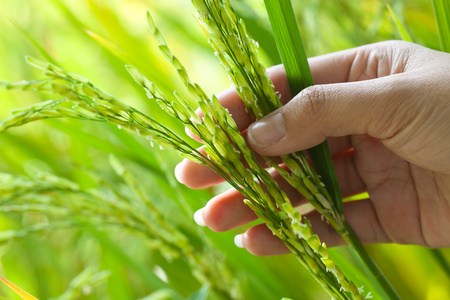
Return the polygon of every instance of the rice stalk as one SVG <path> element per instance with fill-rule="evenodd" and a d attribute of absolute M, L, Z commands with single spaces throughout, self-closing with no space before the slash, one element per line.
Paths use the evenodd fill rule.
<path fill-rule="evenodd" d="M 138 83 L 143 86 L 150 98 L 154 99 L 171 115 L 179 119 L 193 132 L 203 139 L 207 156 L 192 148 L 181 138 L 168 128 L 134 108 L 127 105 L 93 85 L 89 80 L 76 74 L 70 73 L 52 64 L 47 64 L 28 57 L 28 62 L 34 66 L 43 70 L 47 78 L 37 82 L 33 81 L 14 83 L 0 82 L 0 86 L 10 89 L 32 90 L 50 92 L 61 95 L 63 99 L 32 107 L 16 112 L 13 116 L 0 123 L 0 132 L 12 127 L 40 119 L 65 117 L 113 123 L 155 141 L 165 148 L 178 150 L 183 157 L 210 166 L 220 175 L 247 198 L 246 202 L 267 225 L 287 246 L 331 295 L 338 299 L 363 299 L 355 285 L 347 279 L 329 257 L 326 247 L 312 231 L 308 222 L 302 222 L 300 214 L 296 214 L 289 200 L 266 170 L 258 165 L 253 154 L 247 147 L 245 142 L 232 118 L 220 104 L 215 96 L 208 98 L 201 88 L 190 80 L 185 69 L 179 61 L 170 51 L 163 37 L 148 14 L 149 24 L 152 32 L 158 41 L 161 52 L 173 64 L 186 88 L 202 109 L 205 117 L 201 120 L 178 93 L 174 94 L 177 101 L 170 102 L 160 89 L 132 67 L 128 67 L 129 72 Z M 263 96 L 268 89 L 274 92 L 267 102 L 258 102 L 252 112 L 261 117 L 264 111 L 280 104 L 272 86 L 266 76 L 259 90 Z M 133 213 L 126 226 L 136 229 L 143 228 L 152 227 L 141 215 L 121 205 L 120 209 L 126 215 Z M 157 236 L 174 248 L 177 244 L 186 245 L 185 240 L 178 240 L 174 243 L 167 235 Z M 314 186 L 317 176 L 301 178 L 302 187 Z M 258 85 L 258 80 L 241 87 L 243 91 Z M 200 264 L 190 252 L 184 253 L 195 264 Z M 259 69 L 254 76 L 264 76 L 263 67 L 259 65 Z M 302 168 L 311 168 L 306 160 L 300 162 Z M 225 5 L 227 16 L 232 16 L 230 6 Z M 288 161 L 292 169 L 298 168 L 298 163 Z M 316 193 L 311 195 L 318 201 L 324 200 Z M 251 65 L 257 59 L 253 57 L 246 63 Z M 237 78 L 244 73 L 233 72 L 233 76 Z M 245 30 L 241 21 L 240 29 L 243 35 Z M 248 43 L 247 48 L 256 46 Z M 138 224 L 138 228 L 133 227 L 134 222 Z"/>
<path fill-rule="evenodd" d="M 255 120 L 259 119 L 282 106 L 273 84 L 268 77 L 264 68 L 257 58 L 257 43 L 250 39 L 246 31 L 243 21 L 237 18 L 231 6 L 227 0 L 214 1 L 210 0 L 198 0 L 193 2 L 198 11 L 198 18 L 209 34 L 209 40 L 216 54 L 226 70 L 237 91 L 244 103 L 247 110 Z M 342 205 L 335 201 L 331 197 L 326 187 L 309 163 L 305 155 L 302 152 L 281 156 L 282 160 L 291 172 L 282 172 L 281 175 L 297 189 L 327 220 L 340 234 L 345 236 L 347 232 L 343 222 Z M 266 157 L 270 166 L 277 168 L 276 164 Z"/>
<path fill-rule="evenodd" d="M 340 190 L 330 152 L 327 142 L 326 141 L 308 150 L 309 154 L 318 174 L 319 174 L 325 188 L 330 194 L 322 193 L 317 199 L 320 203 L 330 210 L 334 211 L 334 215 L 324 215 L 327 220 L 350 246 L 355 257 L 359 261 L 373 283 L 376 287 L 377 292 L 385 298 L 394 299 L 399 299 L 399 297 L 388 280 L 367 252 L 353 230 L 345 219 L 343 212 L 343 202 Z M 290 0 L 274 1 L 276 0 L 265 0 L 266 9 L 273 29 L 279 52 L 286 70 L 286 74 L 292 94 L 297 94 L 303 89 L 314 84 L 303 44 Z M 284 170 L 278 167 L 279 172 L 284 173 L 283 178 L 289 178 L 289 174 Z M 313 193 L 315 188 L 310 185 L 306 184 Z M 298 179 L 290 182 L 294 187 Z M 312 204 L 319 210 L 316 203 L 312 200 Z M 334 222 L 330 218 L 334 217 L 339 222 Z M 299 188 L 296 189 L 301 192 Z"/>
<path fill-rule="evenodd" d="M 190 92 L 197 97 L 200 105 L 204 107 L 208 122 L 204 123 L 194 123 L 191 119 L 195 120 L 195 112 L 191 109 L 184 109 L 183 105 L 172 105 L 156 86 L 138 74 L 136 69 L 127 67 L 136 80 L 146 88 L 147 92 L 161 104 L 166 106 L 168 112 L 178 116 L 184 122 L 188 123 L 192 130 L 207 142 L 208 158 L 193 148 L 168 128 L 96 87 L 88 80 L 75 74 L 71 74 L 51 64 L 47 64 L 28 57 L 29 62 L 44 70 L 49 79 L 43 84 L 36 85 L 34 81 L 15 83 L 14 84 L 2 82 L 2 86 L 12 89 L 32 90 L 52 92 L 64 97 L 64 101 L 51 102 L 40 106 L 35 105 L 17 112 L 12 116 L 0 123 L 0 131 L 29 122 L 50 117 L 57 118 L 65 117 L 114 123 L 155 141 L 167 148 L 176 149 L 185 157 L 212 167 L 231 184 L 245 195 L 254 204 L 254 208 L 261 219 L 272 224 L 271 228 L 288 246 L 331 293 L 339 299 L 347 299 L 347 291 L 343 290 L 336 278 L 337 266 L 332 274 L 321 258 L 328 259 L 323 254 L 326 248 L 313 248 L 304 240 L 298 241 L 298 237 L 291 228 L 291 224 L 284 219 L 286 214 L 279 215 L 275 203 L 282 208 L 286 208 L 283 204 L 290 202 L 267 172 L 257 164 L 252 153 L 247 148 L 245 142 L 228 112 L 221 107 L 216 98 L 208 99 L 198 85 L 185 81 Z M 117 223 L 137 231 L 153 226 L 140 214 L 133 211 L 133 216 Z M 101 222 L 108 224 L 115 223 L 108 219 L 112 212 L 104 212 L 105 208 L 99 208 L 89 215 L 106 216 Z M 123 217 L 132 212 L 122 203 L 119 207 Z M 186 256 L 192 264 L 201 265 L 188 251 Z M 59 106 L 63 103 L 68 105 L 62 113 Z M 167 241 L 170 234 L 157 237 Z M 348 284 L 349 290 L 357 290 L 354 285 Z M 240 154 L 244 156 L 246 165 L 240 161 Z M 238 150 L 228 143 L 230 138 Z M 261 184 L 254 180 L 254 174 L 257 180 L 265 184 Z M 173 253 L 167 248 L 164 253 Z M 176 241 L 183 245 L 187 244 L 183 241 Z M 178 100 L 184 101 L 177 93 Z M 207 275 L 201 280 L 208 280 Z M 74 211 L 82 211 L 76 207 Z M 251 171 L 245 168 L 251 166 Z M 182 71 L 181 64 L 177 64 Z M 139 222 L 145 223 L 144 227 Z"/>
<path fill-rule="evenodd" d="M 233 282 L 231 275 L 220 254 L 214 250 L 206 243 L 202 251 L 197 250 L 189 243 L 189 239 L 180 230 L 169 223 L 156 206 L 152 204 L 136 183 L 134 178 L 121 163 L 118 159 L 112 158 L 112 163 L 118 174 L 124 177 L 126 189 L 118 191 L 117 186 L 110 184 L 103 179 L 98 178 L 99 185 L 98 189 L 86 191 L 82 189 L 75 183 L 53 175 L 44 174 L 34 179 L 6 174 L 0 174 L 0 211 L 23 213 L 39 213 L 49 217 L 47 222 L 37 224 L 18 230 L 10 230 L 0 231 L 0 244 L 21 239 L 30 235 L 48 232 L 60 229 L 77 228 L 115 228 L 129 231 L 145 239 L 147 246 L 160 252 L 163 257 L 169 261 L 179 258 L 184 259 L 191 269 L 192 274 L 199 282 L 206 283 L 211 286 L 212 291 L 224 299 L 240 299 L 240 291 Z"/>
<path fill-rule="evenodd" d="M 227 72 L 237 91 L 244 103 L 248 112 L 256 119 L 263 117 L 282 105 L 272 83 L 266 74 L 265 69 L 259 62 L 256 54 L 257 50 L 257 43 L 250 39 L 245 29 L 244 23 L 238 19 L 228 1 L 208 1 L 199 0 L 193 2 L 198 11 L 198 18 L 209 34 L 209 41 Z M 321 179 L 310 165 L 305 155 L 301 152 L 282 156 L 283 161 L 290 171 L 286 171 L 266 157 L 269 164 L 273 167 L 313 205 L 339 233 L 346 241 L 354 241 L 345 237 L 352 234 L 343 216 L 342 200 L 333 169 L 327 144 L 311 148 L 311 155 L 314 162 L 319 162 L 316 166 L 318 170 L 322 170 L 321 175 L 326 184 L 322 183 Z M 288 56 L 283 56 L 290 86 L 294 86 L 298 89 L 305 86 L 303 82 L 312 82 L 307 61 L 303 59 L 304 52 L 301 42 L 295 48 L 300 54 L 290 52 Z M 295 33 L 278 40 L 288 44 L 290 38 L 297 38 Z M 277 8 L 278 4 L 268 7 L 269 17 Z M 307 70 L 309 72 L 297 72 L 296 67 Z M 275 38 L 279 37 L 275 31 Z M 290 64 L 284 60 L 291 60 Z M 295 72 L 295 76 L 288 76 Z M 271 4 L 267 0 L 266 5 Z"/>
<path fill-rule="evenodd" d="M 179 107 L 188 107 L 187 103 L 179 94 L 174 93 L 178 102 L 169 102 L 165 96 L 158 91 L 152 83 L 135 69 L 129 67 L 130 72 L 137 82 L 143 86 L 149 97 L 155 99 L 169 114 L 182 120 L 186 127 L 202 139 L 205 145 L 205 151 L 232 179 L 234 188 L 237 181 L 240 187 L 236 188 L 247 197 L 246 203 L 288 247 L 293 252 L 297 255 L 304 264 L 331 293 L 335 295 L 335 290 L 330 289 L 330 281 L 324 281 L 317 266 L 322 266 L 326 271 L 330 270 L 334 275 L 342 289 L 355 298 L 361 297 L 358 290 L 342 273 L 329 257 L 325 245 L 321 244 L 319 238 L 312 234 L 309 222 L 302 223 L 300 214 L 296 214 L 288 198 L 265 169 L 258 165 L 255 159 L 255 155 L 248 148 L 236 125 L 226 109 L 222 107 L 215 96 L 208 98 L 201 88 L 190 80 L 186 70 L 178 59 L 171 52 L 164 38 L 148 13 L 148 18 L 150 29 L 158 43 L 158 47 L 163 55 L 174 67 L 183 83 L 195 101 L 199 104 L 204 116 L 201 121 L 192 109 L 187 108 L 188 116 Z M 308 178 L 304 178 L 302 182 L 306 185 L 311 184 Z M 290 227 L 302 224 L 297 230 Z M 281 214 L 277 213 L 278 208 L 282 210 Z M 280 99 L 273 92 L 274 98 Z M 225 9 L 232 7 L 224 5 Z M 244 184 L 239 183 L 244 179 Z M 298 238 L 304 243 L 298 242 Z M 229 17 L 231 12 L 226 13 Z M 239 156 L 243 159 L 243 163 Z"/>
<path fill-rule="evenodd" d="M 78 299 L 83 296 L 86 296 L 92 293 L 93 289 L 97 286 L 105 282 L 111 274 L 111 272 L 107 270 L 98 272 L 94 267 L 88 267 L 76 276 L 70 283 L 68 287 L 63 294 L 56 298 L 52 298 L 49 300 L 67 300 Z"/>

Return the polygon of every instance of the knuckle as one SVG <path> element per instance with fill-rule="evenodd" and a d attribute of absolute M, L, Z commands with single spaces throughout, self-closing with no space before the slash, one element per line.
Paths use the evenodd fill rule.
<path fill-rule="evenodd" d="M 318 116 L 322 114 L 325 108 L 326 98 L 326 92 L 322 86 L 318 85 L 318 86 L 309 87 L 305 89 L 299 94 L 297 103 L 299 107 L 298 108 L 297 113 L 299 116 L 312 122 L 318 118 Z"/>

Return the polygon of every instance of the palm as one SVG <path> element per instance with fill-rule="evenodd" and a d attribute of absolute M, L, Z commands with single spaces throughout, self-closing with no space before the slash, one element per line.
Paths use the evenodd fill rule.
<path fill-rule="evenodd" d="M 438 188 L 437 182 L 443 180 L 445 176 L 414 165 L 401 158 L 385 147 L 381 141 L 365 136 L 353 136 L 351 140 L 354 148 L 354 165 L 359 178 L 369 194 L 377 217 L 386 234 L 392 242 L 424 245 L 431 247 L 441 247 L 449 244 L 449 237 L 441 223 L 450 221 L 450 213 L 446 200 L 443 196 L 443 191 Z"/>

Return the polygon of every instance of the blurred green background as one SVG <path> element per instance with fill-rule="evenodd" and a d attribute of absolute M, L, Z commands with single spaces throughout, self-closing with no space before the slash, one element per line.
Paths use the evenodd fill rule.
<path fill-rule="evenodd" d="M 192 219 L 193 212 L 200 208 L 215 194 L 227 186 L 201 191 L 190 190 L 176 182 L 172 171 L 181 158 L 175 153 L 152 148 L 145 139 L 107 124 L 92 124 L 76 120 L 52 120 L 31 124 L 0 134 L 0 172 L 33 180 L 42 177 L 43 172 L 67 179 L 77 184 L 82 191 L 101 194 L 106 200 L 112 189 L 99 183 L 98 178 L 118 188 L 131 198 L 135 197 L 129 185 L 113 171 L 108 159 L 110 153 L 118 157 L 137 180 L 138 187 L 152 202 L 165 220 L 190 240 L 197 258 L 208 264 L 210 252 L 218 266 L 210 269 L 222 284 L 229 285 L 231 293 L 222 297 L 215 289 L 200 288 L 205 284 L 193 276 L 197 268 L 182 256 L 167 260 L 164 249 L 147 235 L 138 234 L 125 226 L 97 226 L 62 228 L 51 225 L 67 220 L 67 216 L 59 217 L 45 211 L 2 209 L 0 215 L 0 274 L 40 299 L 185 299 L 221 299 L 232 296 L 243 299 L 328 299 L 326 295 L 293 256 L 255 257 L 234 246 L 232 237 L 246 228 L 226 233 L 215 233 L 195 225 Z M 125 70 L 125 64 L 133 64 L 168 93 L 181 87 L 176 75 L 159 53 L 147 27 L 145 13 L 149 10 L 177 56 L 186 66 L 192 77 L 209 93 L 218 92 L 231 86 L 196 20 L 194 10 L 189 0 L 0 0 L 0 79 L 12 81 L 39 78 L 40 74 L 28 66 L 23 59 L 27 55 L 52 61 L 66 69 L 90 78 L 95 84 L 125 102 L 136 107 L 184 135 L 182 126 L 166 116 L 155 103 L 149 101 Z M 294 3 L 308 57 L 384 40 L 401 38 L 384 1 L 362 0 L 339 0 L 335 1 L 305 0 Z M 416 246 L 374 245 L 367 248 L 391 281 L 403 299 L 450 299 L 450 250 L 431 250 Z M 390 5 L 415 42 L 439 50 L 439 42 L 431 4 L 429 0 L 397 1 L 391 0 Z M 231 1 L 254 39 L 259 42 L 261 59 L 268 66 L 279 62 L 262 1 L 255 0 L 241 1 Z M 51 95 L 0 90 L 0 119 L 6 118 L 11 110 L 49 99 Z M 333 249 L 336 261 L 359 286 L 364 285 L 367 292 L 371 286 L 348 258 L 347 248 Z M 6 299 L 19 299 L 6 287 L 0 284 L 0 296 Z M 44 224 L 49 228 L 28 234 L 25 229 Z M 7 182 L 0 183 L 0 198 L 6 194 Z M 47 192 L 46 197 L 51 199 L 66 196 Z M 77 210 L 69 218 L 84 214 L 82 210 Z M 27 195 L 32 198 L 35 191 L 29 190 Z M 78 201 L 68 197 L 65 201 Z"/>

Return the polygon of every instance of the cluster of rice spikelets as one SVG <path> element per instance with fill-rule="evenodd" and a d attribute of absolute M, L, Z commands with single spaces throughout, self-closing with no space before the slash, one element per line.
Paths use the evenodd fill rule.
<path fill-rule="evenodd" d="M 179 94 L 174 93 L 178 102 L 171 102 L 163 95 L 157 92 L 152 83 L 134 68 L 131 73 L 137 82 L 143 86 L 150 98 L 156 99 L 169 114 L 180 119 L 189 130 L 201 138 L 205 145 L 204 149 L 208 155 L 219 167 L 218 174 L 228 174 L 224 178 L 234 186 L 247 198 L 246 202 L 267 225 L 299 258 L 325 287 L 330 290 L 330 286 L 340 286 L 339 289 L 349 293 L 351 297 L 362 298 L 354 284 L 346 279 L 340 270 L 330 259 L 325 245 L 320 243 L 319 237 L 313 235 L 309 223 L 302 223 L 300 214 L 296 213 L 287 197 L 266 170 L 258 165 L 254 154 L 247 147 L 245 141 L 227 110 L 222 107 L 214 95 L 209 99 L 201 88 L 190 80 L 186 70 L 180 62 L 171 52 L 164 38 L 148 13 L 148 19 L 151 31 L 158 42 L 158 46 L 161 52 L 177 71 L 180 78 L 194 100 L 199 104 L 204 116 L 201 121 L 192 109 L 184 109 L 188 104 Z M 262 78 L 273 91 L 269 99 L 278 99 L 272 101 L 274 106 L 280 102 L 263 68 L 255 56 L 251 58 L 258 68 L 254 73 L 252 86 L 263 85 L 258 78 Z M 231 20 L 235 19 L 237 24 L 244 24 L 238 22 L 230 6 L 226 2 L 213 1 L 211 5 L 224 4 L 218 7 L 224 9 Z M 325 198 L 307 177 L 303 177 L 301 181 L 305 187 L 308 183 L 315 196 L 321 200 Z M 211 9 L 200 15 L 205 19 L 211 18 Z M 229 74 L 231 78 L 239 77 L 237 71 Z M 308 165 L 309 171 L 315 174 L 305 159 L 301 162 Z M 327 278 L 327 271 L 333 274 L 334 278 Z M 207 9 L 209 1 L 201 1 Z M 250 57 L 246 53 L 239 57 Z M 245 33 L 245 29 L 241 29 L 244 35 L 249 39 Z M 252 99 L 258 99 L 254 93 Z M 329 207 L 329 202 L 325 202 L 325 206 Z M 331 293 L 335 295 L 335 290 L 331 289 Z M 236 50 L 229 50 L 230 55 Z M 248 42 L 247 45 L 255 45 Z M 264 89 L 260 92 L 265 93 Z"/>
<path fill-rule="evenodd" d="M 234 298 L 239 300 L 240 294 L 239 289 L 232 279 L 231 272 L 225 264 L 223 255 L 211 247 L 206 239 L 204 243 L 204 249 L 198 250 L 191 245 L 187 236 L 180 230 L 171 224 L 140 188 L 138 183 L 134 177 L 116 157 L 110 156 L 110 162 L 116 173 L 124 180 L 124 186 L 118 187 L 100 177 L 95 178 L 98 182 L 98 188 L 87 190 L 83 189 L 73 182 L 66 179 L 49 174 L 42 174 L 34 179 L 6 174 L 0 174 L 0 212 L 11 213 L 38 213 L 48 216 L 47 221 L 28 226 L 22 229 L 0 231 L 0 244 L 23 238 L 30 235 L 71 228 L 116 228 L 129 231 L 146 240 L 149 247 L 158 251 L 169 261 L 179 258 L 185 259 L 193 275 L 199 282 L 209 284 L 211 290 L 224 299 Z M 74 287 L 66 291 L 69 295 L 76 291 Z"/>
<path fill-rule="evenodd" d="M 257 44 L 247 34 L 244 22 L 238 19 L 228 0 L 213 1 L 209 0 L 197 0 L 193 2 L 198 11 L 198 19 L 206 28 L 209 35 L 209 41 L 220 61 L 224 67 L 251 116 L 256 120 L 261 118 L 282 106 L 274 87 L 267 75 L 265 69 L 259 61 L 257 55 Z M 275 167 L 283 177 L 305 197 L 327 220 L 342 236 L 347 234 L 344 224 L 344 217 L 335 206 L 327 190 L 302 152 L 298 152 L 293 154 L 281 156 L 283 163 L 289 168 L 289 172 L 280 168 L 268 158 L 266 158 L 271 167 Z"/>
<path fill-rule="evenodd" d="M 16 83 L 0 82 L 0 86 L 10 89 L 32 90 L 58 93 L 63 99 L 46 101 L 24 109 L 14 111 L 11 117 L 0 122 L 0 131 L 34 121 L 49 118 L 73 118 L 96 121 L 110 122 L 149 138 L 167 148 L 177 150 L 186 158 L 203 163 L 213 168 L 248 199 L 246 202 L 273 231 L 297 256 L 326 288 L 338 299 L 347 299 L 346 292 L 335 276 L 341 273 L 337 267 L 330 264 L 325 245 L 315 243 L 315 249 L 311 247 L 305 239 L 301 239 L 300 231 L 295 232 L 287 216 L 295 216 L 300 225 L 300 216 L 278 212 L 278 207 L 290 212 L 291 206 L 288 199 L 267 171 L 258 165 L 253 154 L 246 146 L 245 142 L 232 118 L 214 96 L 210 100 L 197 84 L 191 83 L 183 66 L 171 53 L 166 52 L 184 78 L 188 89 L 202 108 L 206 118 L 199 120 L 194 111 L 178 93 L 174 93 L 179 102 L 172 102 L 152 83 L 130 65 L 128 69 L 137 82 L 143 86 L 151 98 L 155 98 L 168 113 L 182 120 L 189 129 L 203 139 L 207 156 L 193 148 L 171 130 L 150 117 L 127 105 L 98 88 L 88 80 L 76 74 L 69 73 L 54 65 L 41 62 L 35 59 L 27 58 L 32 65 L 42 69 L 49 78 L 36 85 L 36 81 L 23 81 Z M 118 207 L 124 216 L 130 212 L 125 207 Z M 71 222 L 57 225 L 69 227 L 75 225 Z M 47 230 L 57 228 L 54 222 Z M 111 224 L 107 219 L 98 223 Z M 172 253 L 166 249 L 164 253 Z M 105 215 L 111 215 L 110 210 Z M 241 155 L 245 160 L 241 162 Z M 45 230 L 40 228 L 32 230 Z M 181 244 L 186 245 L 185 240 Z"/>
<path fill-rule="evenodd" d="M 11 127 L 46 118 L 72 118 L 113 123 L 153 140 L 165 148 L 176 150 L 185 158 L 207 165 L 213 169 L 247 198 L 246 202 L 267 225 L 299 259 L 332 296 L 338 299 L 364 299 L 355 286 L 330 259 L 327 248 L 312 231 L 310 224 L 295 211 L 286 195 L 266 170 L 257 163 L 255 155 L 247 146 L 234 121 L 215 96 L 208 97 L 198 84 L 192 82 L 182 64 L 171 52 L 164 38 L 148 13 L 149 25 L 163 55 L 171 62 L 189 93 L 201 108 L 204 116 L 201 120 L 178 92 L 173 93 L 176 101 L 171 101 L 160 89 L 131 66 L 126 67 L 131 75 L 145 90 L 150 98 L 155 99 L 166 112 L 183 122 L 187 128 L 203 140 L 206 155 L 193 148 L 174 132 L 154 119 L 117 99 L 93 85 L 89 80 L 79 75 L 67 72 L 59 67 L 28 58 L 28 62 L 44 71 L 47 79 L 14 83 L 0 81 L 0 88 L 30 90 L 55 93 L 64 98 L 45 102 L 14 112 L 12 117 L 0 122 L 0 132 Z M 199 11 L 199 18 L 208 28 L 217 55 L 225 66 L 245 103 L 248 110 L 255 118 L 260 118 L 282 105 L 262 65 L 258 62 L 255 43 L 248 38 L 243 22 L 237 19 L 228 1 L 195 0 L 194 4 Z M 292 173 L 285 171 L 271 161 L 272 166 L 307 198 L 330 223 L 342 229 L 341 220 L 333 207 L 326 190 L 302 152 L 282 157 Z M 190 250 L 187 240 L 173 231 L 157 237 L 172 246 Z M 139 220 L 151 229 L 153 225 L 145 220 L 145 216 L 139 214 Z M 124 207 L 118 207 L 125 214 L 135 214 Z M 208 280 L 206 270 L 198 276 Z M 151 201 L 145 201 L 147 208 L 152 210 Z M 189 258 L 194 256 L 185 249 L 184 254 Z M 202 263 L 192 257 L 192 265 Z"/>

